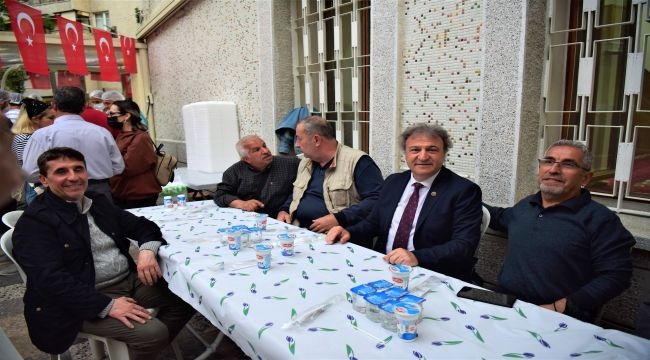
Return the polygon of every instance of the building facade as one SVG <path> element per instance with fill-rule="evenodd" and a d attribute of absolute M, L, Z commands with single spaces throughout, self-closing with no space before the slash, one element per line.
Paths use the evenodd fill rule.
<path fill-rule="evenodd" d="M 634 308 L 648 281 L 647 216 L 650 212 L 650 135 L 644 85 L 650 66 L 645 45 L 649 34 L 647 1 L 640 0 L 401 0 L 203 1 L 165 0 L 146 10 L 148 14 L 137 36 L 147 42 L 157 138 L 175 146 L 181 160 L 185 152 L 181 110 L 182 105 L 211 99 L 236 102 L 241 134 L 258 133 L 270 144 L 276 143 L 275 127 L 292 108 L 305 105 L 322 114 L 336 127 L 338 140 L 369 152 L 385 175 L 405 169 L 397 137 L 408 125 L 421 122 L 438 123 L 450 132 L 454 145 L 448 154 L 446 166 L 481 185 L 485 203 L 508 206 L 536 190 L 537 159 L 551 142 L 564 137 L 584 141 L 595 151 L 594 182 L 589 185 L 599 200 L 622 213 L 640 214 L 625 220 L 640 241 L 635 250 L 636 262 L 646 269 L 618 306 L 632 310 L 620 322 L 629 327 Z M 482 245 L 481 255 L 503 257 L 503 240 L 489 235 Z M 492 280 L 499 262 L 482 264 Z"/>

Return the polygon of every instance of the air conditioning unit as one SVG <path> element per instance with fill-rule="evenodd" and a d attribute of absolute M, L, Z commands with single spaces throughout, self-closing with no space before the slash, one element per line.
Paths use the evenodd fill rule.
<path fill-rule="evenodd" d="M 211 173 L 222 172 L 240 159 L 234 146 L 240 137 L 235 103 L 223 101 L 205 101 L 183 105 L 182 110 L 183 122 L 185 135 L 188 169 Z"/>

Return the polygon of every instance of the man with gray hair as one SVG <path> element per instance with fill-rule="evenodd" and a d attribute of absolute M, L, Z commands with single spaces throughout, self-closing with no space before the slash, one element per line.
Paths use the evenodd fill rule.
<path fill-rule="evenodd" d="M 388 263 L 422 267 L 470 282 L 480 281 L 473 271 L 475 261 L 474 254 L 481 235 L 480 228 L 482 216 L 481 191 L 478 185 L 454 173 L 443 165 L 447 154 L 452 145 L 447 131 L 438 125 L 418 124 L 406 129 L 401 135 L 400 142 L 409 170 L 389 176 L 385 181 L 373 211 L 359 223 L 344 228 L 337 226 L 329 231 L 326 239 L 328 243 L 351 241 L 369 247 L 373 237 L 378 236 L 374 249 L 385 254 L 384 258 Z"/>
<path fill-rule="evenodd" d="M 592 199 L 586 187 L 592 179 L 592 155 L 582 142 L 568 140 L 559 140 L 551 145 L 539 161 L 538 180 L 540 191 L 523 199 L 509 209 L 487 206 L 491 215 L 490 227 L 496 230 L 506 232 L 508 236 L 507 254 L 498 278 L 498 286 L 503 291 L 514 295 L 520 299 L 586 321 L 593 321 L 601 307 L 608 301 L 629 287 L 632 274 L 632 260 L 630 252 L 635 240 L 629 231 L 625 229 L 617 215 Z"/>
<path fill-rule="evenodd" d="M 214 201 L 218 206 L 238 208 L 247 211 L 253 211 L 265 213 L 274 218 L 276 217 L 280 207 L 287 199 L 292 190 L 298 167 L 299 159 L 294 157 L 273 156 L 263 140 L 258 135 L 248 135 L 240 139 L 236 144 L 236 148 L 241 160 L 230 167 L 224 172 L 221 183 L 217 185 Z"/>

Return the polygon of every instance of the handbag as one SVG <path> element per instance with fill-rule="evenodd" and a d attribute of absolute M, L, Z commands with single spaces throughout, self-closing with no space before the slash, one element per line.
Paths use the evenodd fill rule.
<path fill-rule="evenodd" d="M 177 166 L 178 161 L 177 158 L 170 154 L 168 154 L 161 150 L 165 144 L 161 144 L 156 146 L 154 142 L 155 152 L 157 158 L 157 162 L 155 170 L 155 175 L 159 185 L 163 186 L 167 185 L 171 181 L 173 181 L 174 175 L 174 170 Z"/>

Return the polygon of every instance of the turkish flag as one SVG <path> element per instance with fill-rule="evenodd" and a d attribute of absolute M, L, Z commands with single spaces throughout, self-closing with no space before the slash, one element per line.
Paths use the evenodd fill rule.
<path fill-rule="evenodd" d="M 68 71 L 58 71 L 57 74 L 57 88 L 59 88 L 65 86 L 70 86 L 81 87 L 81 77 Z"/>
<path fill-rule="evenodd" d="M 131 80 L 131 75 L 129 74 L 122 74 L 121 79 L 123 91 L 125 98 L 130 99 L 133 97 L 132 91 Z"/>
<path fill-rule="evenodd" d="M 69 20 L 57 15 L 57 23 L 62 46 L 69 72 L 81 75 L 87 75 L 88 73 L 84 50 L 83 31 L 81 23 Z"/>
<path fill-rule="evenodd" d="M 100 67 L 100 79 L 103 81 L 114 81 L 118 82 L 121 81 L 114 49 L 112 42 L 112 37 L 111 33 L 93 27 L 93 33 L 95 40 L 97 56 Z"/>
<path fill-rule="evenodd" d="M 31 7 L 13 0 L 6 0 L 6 4 L 9 14 L 11 23 L 16 39 L 17 43 L 26 71 L 41 74 L 49 74 L 48 63 L 42 17 L 40 11 Z"/>
<path fill-rule="evenodd" d="M 125 70 L 128 73 L 132 74 L 137 72 L 136 56 L 135 43 L 135 39 L 123 36 L 120 36 L 121 49 Z"/>
<path fill-rule="evenodd" d="M 49 72 L 47 75 L 33 73 L 29 73 L 30 80 L 33 89 L 51 89 L 51 85 Z"/>

